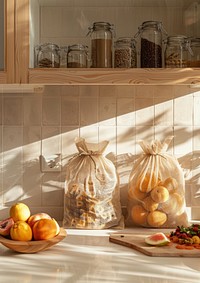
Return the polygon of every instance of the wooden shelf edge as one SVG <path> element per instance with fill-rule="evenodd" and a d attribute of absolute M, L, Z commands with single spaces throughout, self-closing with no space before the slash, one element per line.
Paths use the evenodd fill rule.
<path fill-rule="evenodd" d="M 196 68 L 194 69 L 190 68 L 174 69 L 170 68 L 152 69 L 142 69 L 138 68 L 134 69 L 94 69 L 90 68 L 84 69 L 67 69 L 61 68 L 59 69 L 29 69 L 29 83 L 34 84 L 53 84 L 76 85 L 200 85 L 200 68 Z"/>

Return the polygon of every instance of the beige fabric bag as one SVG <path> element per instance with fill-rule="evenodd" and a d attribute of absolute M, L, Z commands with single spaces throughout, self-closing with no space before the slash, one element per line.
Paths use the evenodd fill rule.
<path fill-rule="evenodd" d="M 143 153 L 136 161 L 131 172 L 129 181 L 128 202 L 128 215 L 126 223 L 129 226 L 138 226 L 160 228 L 158 227 L 168 228 L 175 227 L 179 225 L 187 226 L 188 224 L 187 216 L 185 212 L 185 184 L 183 172 L 176 158 L 166 152 L 169 145 L 173 137 L 167 137 L 163 143 L 157 140 L 154 141 L 150 144 L 144 141 L 140 141 L 139 143 L 143 150 Z"/>
<path fill-rule="evenodd" d="M 65 187 L 64 212 L 64 218 L 63 223 L 64 227 L 84 229 L 99 229 L 108 228 L 116 225 L 119 223 L 121 216 L 121 207 L 120 202 L 118 176 L 114 164 L 108 159 L 103 154 L 108 144 L 107 140 L 97 144 L 92 143 L 88 143 L 82 138 L 77 138 L 75 141 L 78 152 L 67 164 Z"/>

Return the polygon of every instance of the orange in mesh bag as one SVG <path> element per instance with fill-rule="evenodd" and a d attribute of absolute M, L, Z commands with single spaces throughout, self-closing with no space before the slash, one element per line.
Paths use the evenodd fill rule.
<path fill-rule="evenodd" d="M 137 226 L 159 228 L 159 227 L 166 228 L 177 227 L 175 226 L 182 225 L 187 226 L 188 222 L 187 215 L 185 211 L 185 184 L 183 172 L 176 158 L 166 152 L 173 137 L 167 137 L 162 144 L 159 140 L 155 140 L 150 144 L 144 141 L 138 142 L 143 150 L 143 154 L 136 160 L 129 178 L 128 199 L 128 215 L 126 221 L 126 226 Z"/>
<path fill-rule="evenodd" d="M 82 138 L 77 138 L 75 142 L 78 152 L 67 164 L 65 187 L 64 210 L 63 226 L 68 228 L 91 229 L 100 229 L 112 227 L 118 225 L 121 218 L 121 211 L 118 176 L 114 164 L 109 160 L 103 154 L 108 144 L 108 141 L 104 141 L 97 144 L 84 142 L 86 141 Z"/>

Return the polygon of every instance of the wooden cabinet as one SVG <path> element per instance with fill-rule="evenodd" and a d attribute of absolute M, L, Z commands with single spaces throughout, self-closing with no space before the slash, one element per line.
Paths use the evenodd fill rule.
<path fill-rule="evenodd" d="M 1 1 L 1 8 L 3 11 L 3 13 L 1 9 L 1 14 L 3 18 L 2 20 L 3 26 L 1 37 L 4 43 L 1 49 L 1 55 L 0 53 L 1 59 L 0 84 L 13 83 L 15 82 L 15 60 L 14 62 L 15 54 L 14 33 L 14 0 L 4 0 L 6 1 Z"/>
<path fill-rule="evenodd" d="M 135 85 L 139 84 L 150 85 L 165 85 L 200 84 L 200 68 L 170 69 L 143 69 L 139 68 L 133 69 L 94 69 L 90 68 L 84 69 L 70 69 L 66 68 L 48 69 L 36 69 L 33 64 L 34 58 L 34 45 L 50 41 L 62 45 L 68 45 L 76 42 L 90 44 L 90 38 L 85 37 L 89 26 L 95 21 L 111 21 L 116 27 L 116 36 L 133 36 L 136 32 L 138 27 L 143 21 L 151 19 L 162 21 L 166 30 L 170 33 L 187 33 L 188 36 L 200 36 L 199 24 L 200 22 L 200 4 L 192 0 L 179 0 L 175 1 L 171 0 L 145 0 L 141 1 L 133 0 L 116 1 L 98 0 L 79 0 L 75 1 L 71 0 L 5 0 L 5 70 L 0 73 L 0 83 L 7 83 L 55 84 L 84 85 L 82 84 L 100 85 Z"/>

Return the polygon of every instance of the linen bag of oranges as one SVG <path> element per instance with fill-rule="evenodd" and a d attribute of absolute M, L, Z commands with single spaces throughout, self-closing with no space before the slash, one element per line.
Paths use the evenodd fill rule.
<path fill-rule="evenodd" d="M 118 225 L 121 218 L 121 211 L 118 176 L 114 164 L 107 158 L 103 154 L 108 144 L 108 141 L 104 141 L 97 143 L 88 143 L 82 138 L 78 138 L 74 141 L 79 152 L 67 163 L 65 187 L 64 210 L 63 227 L 82 229 L 100 229 L 112 227 Z"/>
<path fill-rule="evenodd" d="M 128 207 L 127 226 L 137 226 L 157 228 L 161 227 L 166 228 L 176 227 L 178 225 L 188 225 L 187 215 L 185 211 L 185 184 L 183 172 L 178 161 L 174 156 L 167 153 L 168 146 L 174 137 L 168 137 L 162 142 L 158 140 L 154 140 L 150 145 L 145 141 L 140 141 L 139 143 L 143 151 L 143 152 L 135 162 L 129 178 L 128 199 Z"/>

